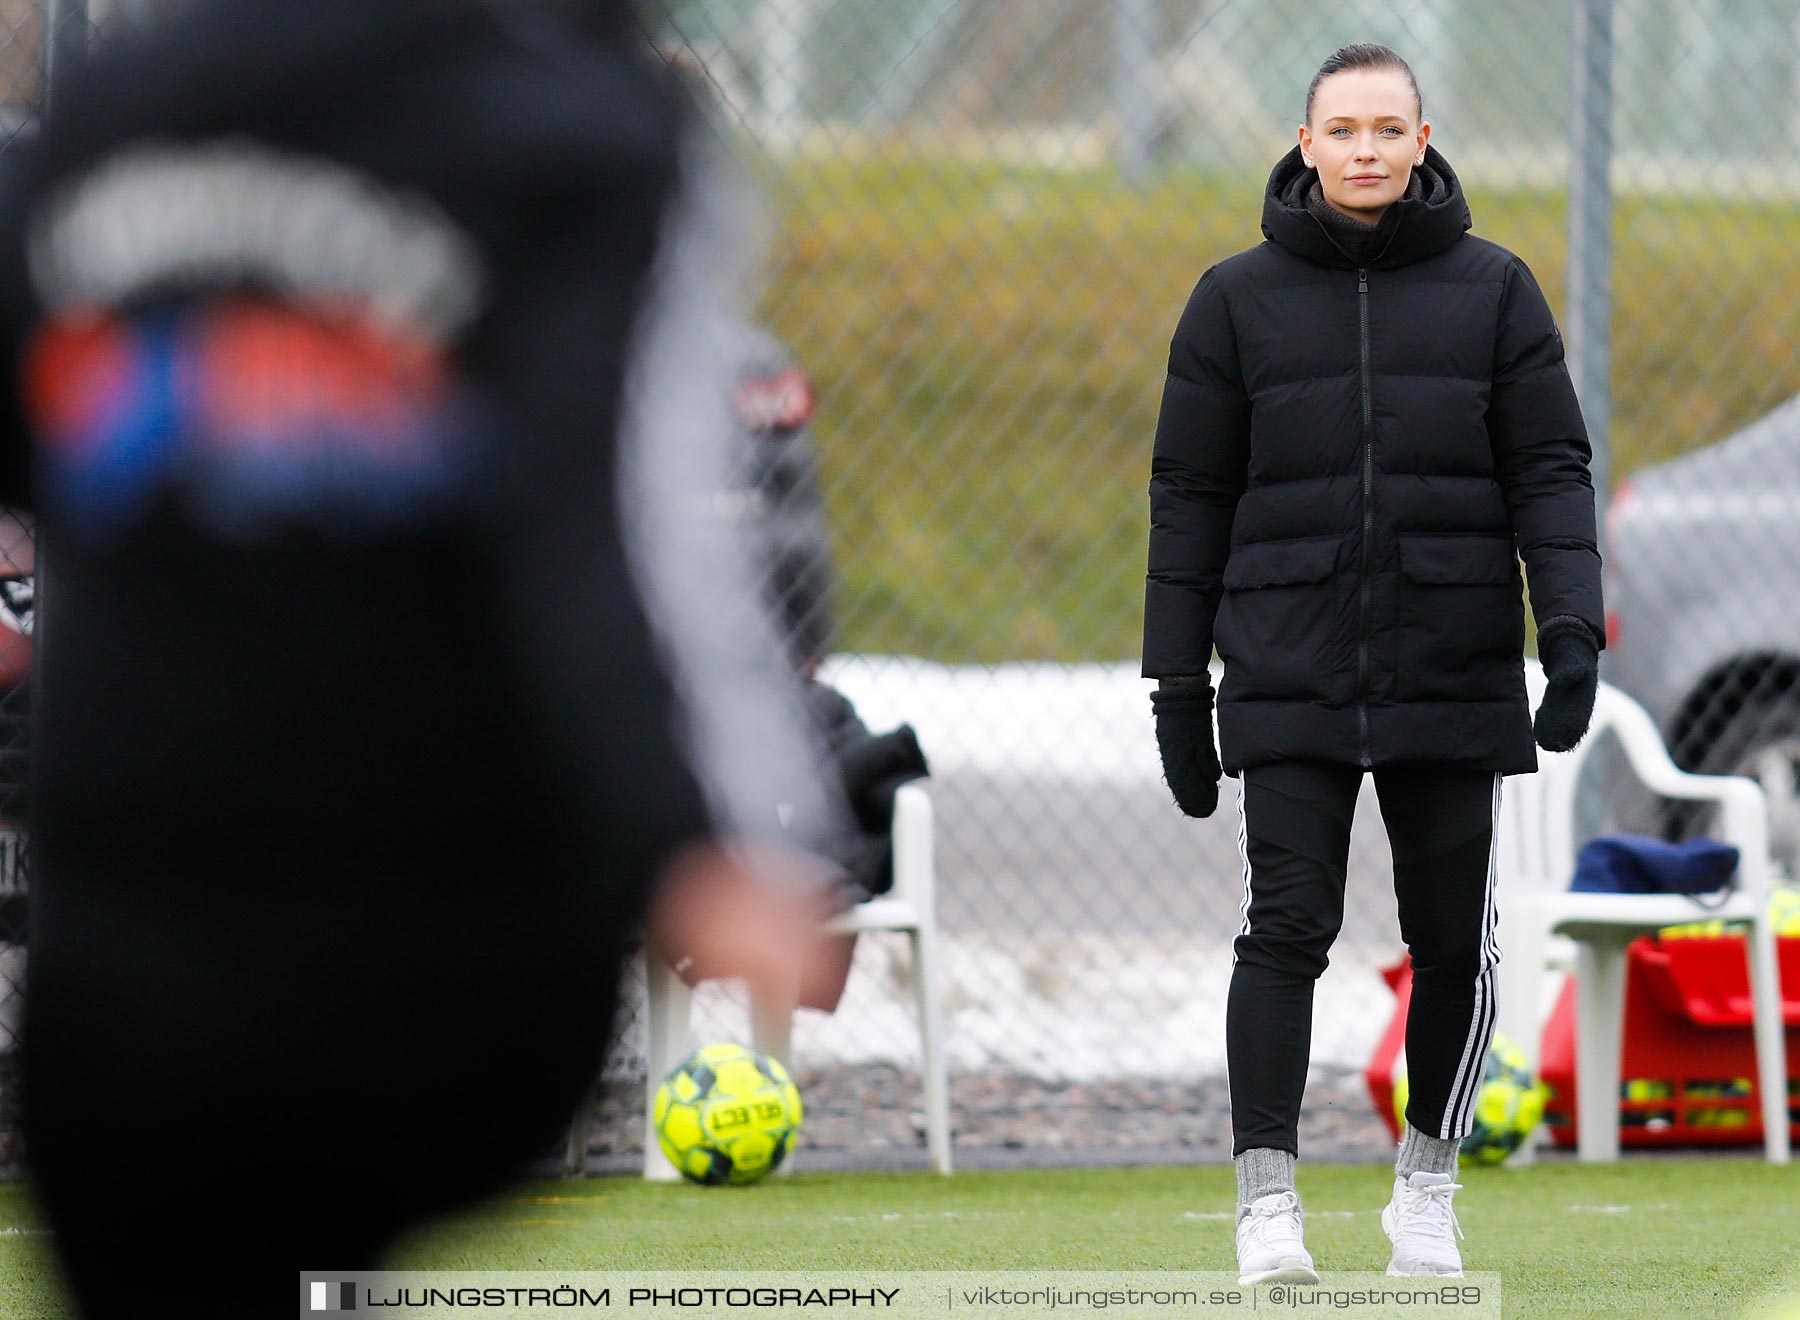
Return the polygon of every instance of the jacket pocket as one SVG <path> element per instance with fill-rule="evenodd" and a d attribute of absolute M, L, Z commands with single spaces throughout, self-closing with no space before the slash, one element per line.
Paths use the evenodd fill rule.
<path fill-rule="evenodd" d="M 1334 535 L 1244 544 L 1232 550 L 1221 581 L 1225 589 L 1215 629 L 1217 646 L 1226 666 L 1221 700 L 1271 700 L 1338 704 L 1350 699 L 1354 686 L 1353 614 L 1346 607 L 1355 597 L 1337 570 L 1344 538 Z"/>
<path fill-rule="evenodd" d="M 1511 537 L 1480 535 L 1402 535 L 1399 539 L 1402 574 L 1413 582 L 1434 585 L 1509 585 L 1516 580 L 1516 558 Z"/>
<path fill-rule="evenodd" d="M 1400 567 L 1396 696 L 1401 701 L 1491 702 L 1507 699 L 1515 688 L 1514 675 L 1523 662 L 1523 625 L 1522 586 L 1512 537 L 1500 535 L 1402 535 L 1399 539 Z"/>
<path fill-rule="evenodd" d="M 1302 585 L 1326 581 L 1335 569 L 1337 551 L 1341 538 L 1335 535 L 1249 544 L 1233 548 L 1227 561 L 1222 581 L 1226 590 L 1241 591 L 1277 586 Z"/>

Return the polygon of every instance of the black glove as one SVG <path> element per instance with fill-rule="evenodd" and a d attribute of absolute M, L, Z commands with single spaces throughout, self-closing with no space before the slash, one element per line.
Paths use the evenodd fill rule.
<path fill-rule="evenodd" d="M 1538 636 L 1539 655 L 1548 686 L 1533 723 L 1537 745 L 1547 751 L 1562 752 L 1573 749 L 1587 733 L 1595 703 L 1598 681 L 1598 643 L 1589 624 L 1574 616 L 1557 616 L 1540 625 Z"/>
<path fill-rule="evenodd" d="M 1221 767 L 1214 745 L 1212 716 L 1214 693 L 1208 676 L 1195 677 L 1163 680 L 1151 697 L 1158 745 L 1165 779 L 1181 812 L 1193 818 L 1206 818 L 1216 810 Z"/>

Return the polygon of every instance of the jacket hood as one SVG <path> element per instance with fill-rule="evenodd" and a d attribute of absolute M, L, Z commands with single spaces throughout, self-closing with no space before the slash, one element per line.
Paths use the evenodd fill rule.
<path fill-rule="evenodd" d="M 1472 219 L 1459 179 L 1441 154 L 1428 145 L 1423 165 L 1416 168 L 1422 186 L 1419 198 L 1403 198 L 1389 207 L 1375 227 L 1367 267 L 1379 269 L 1403 266 L 1446 250 L 1472 227 Z M 1298 144 L 1274 166 L 1265 190 L 1261 231 L 1270 242 L 1309 261 L 1332 267 L 1354 268 L 1357 264 L 1306 208 L 1305 197 L 1317 177 L 1315 170 L 1303 165 Z"/>

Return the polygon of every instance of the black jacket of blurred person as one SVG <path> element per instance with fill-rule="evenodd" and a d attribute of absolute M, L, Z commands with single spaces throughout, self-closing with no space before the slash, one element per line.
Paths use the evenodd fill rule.
<path fill-rule="evenodd" d="M 24 386 L 4 412 L 0 502 L 37 504 L 50 567 L 38 681 L 31 987 L 26 1022 L 28 1153 L 79 1303 L 88 1317 L 291 1315 L 296 1270 L 367 1268 L 401 1226 L 491 1187 L 555 1131 L 595 1067 L 608 1028 L 621 943 L 661 862 L 709 828 L 694 777 L 671 742 L 670 701 L 615 523 L 613 427 L 634 314 L 676 180 L 680 113 L 658 75 L 623 41 L 624 5 L 592 3 L 578 31 L 523 0 L 220 0 L 186 7 L 153 37 L 105 53 L 59 92 L 27 196 L 4 230 L 6 352 Z"/>

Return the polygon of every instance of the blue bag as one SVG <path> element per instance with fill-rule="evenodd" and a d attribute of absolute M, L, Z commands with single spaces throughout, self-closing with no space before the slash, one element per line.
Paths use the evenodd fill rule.
<path fill-rule="evenodd" d="M 1723 903 L 1725 889 L 1738 867 L 1739 849 L 1705 837 L 1675 843 L 1631 833 L 1599 836 L 1581 847 L 1570 891 L 1635 894 L 1679 894 L 1693 897 L 1704 907 L 1700 895 L 1716 895 Z"/>

